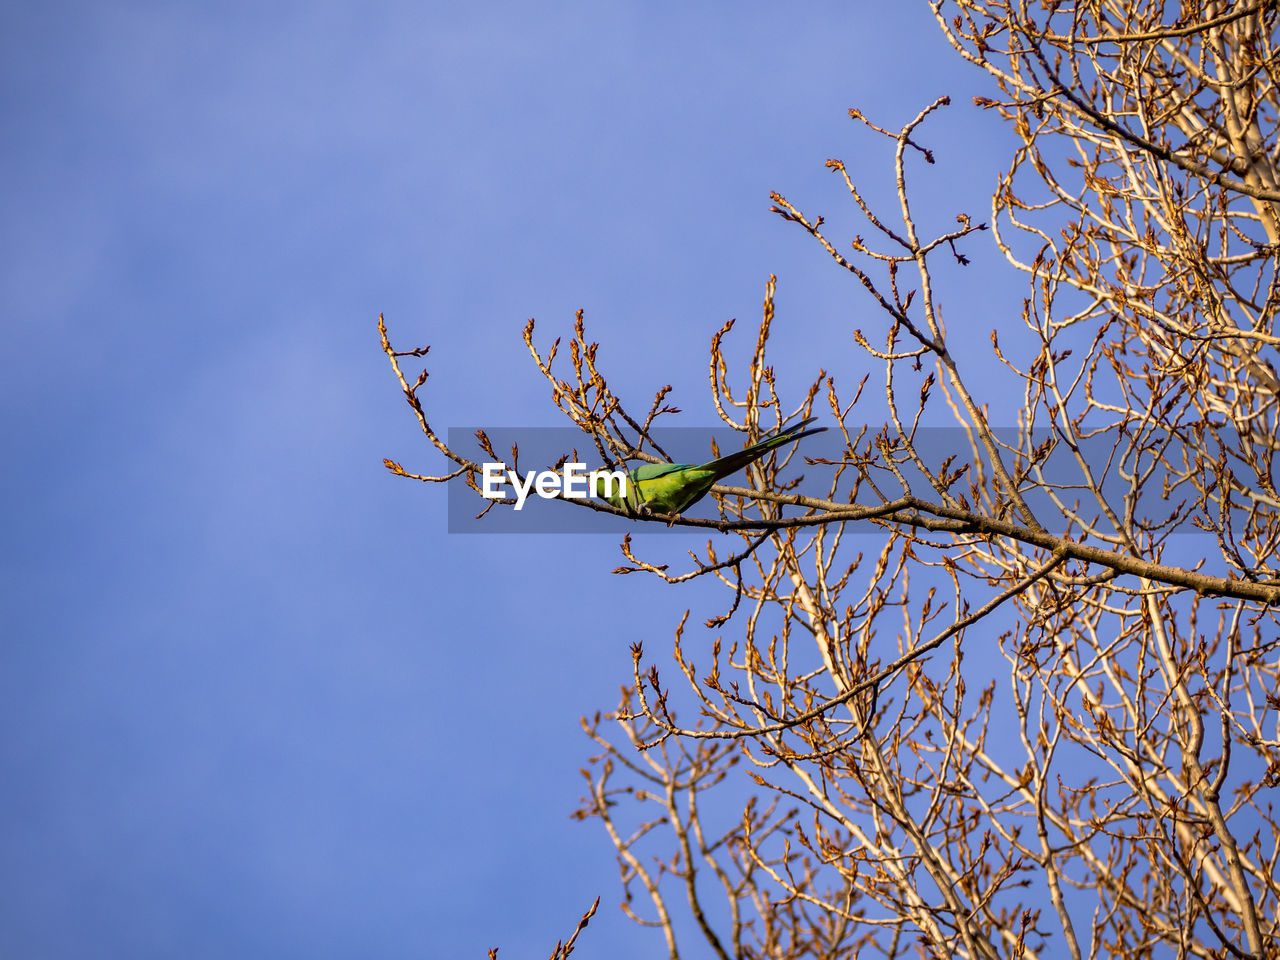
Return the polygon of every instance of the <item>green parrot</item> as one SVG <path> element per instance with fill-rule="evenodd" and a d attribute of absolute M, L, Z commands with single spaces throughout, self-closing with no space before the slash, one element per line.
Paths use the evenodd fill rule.
<path fill-rule="evenodd" d="M 606 488 L 606 477 L 596 476 L 593 494 L 629 514 L 645 516 L 655 513 L 677 516 L 705 496 L 718 481 L 744 468 L 774 449 L 807 436 L 825 431 L 826 427 L 801 430 L 816 419 L 811 417 L 746 447 L 742 450 L 700 465 L 661 463 L 645 463 L 629 471 L 625 496 L 620 495 L 618 483 Z"/>

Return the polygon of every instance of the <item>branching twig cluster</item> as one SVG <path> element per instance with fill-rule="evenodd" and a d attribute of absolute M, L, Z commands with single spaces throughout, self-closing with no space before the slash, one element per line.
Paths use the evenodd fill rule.
<path fill-rule="evenodd" d="M 785 404 L 765 357 L 773 322 L 773 279 L 742 387 L 722 351 L 731 322 L 711 340 L 710 391 L 718 416 L 750 439 L 822 404 L 843 442 L 841 455 L 810 461 L 826 471 L 822 493 L 783 482 L 785 462 L 759 461 L 745 486 L 717 486 L 718 518 L 677 522 L 722 531 L 684 571 L 642 558 L 626 539 L 624 572 L 647 572 L 668 583 L 714 577 L 730 594 L 706 641 L 675 633 L 675 685 L 635 647 L 631 682 L 616 712 L 583 724 L 597 745 L 579 817 L 601 821 L 618 853 L 628 914 L 662 931 L 673 959 L 686 935 L 699 941 L 691 955 L 731 958 L 944 957 L 1280 957 L 1280 825 L 1271 799 L 1280 780 L 1279 494 L 1274 486 L 1280 419 L 1276 316 L 1280 298 L 1280 108 L 1273 0 L 1147 0 L 931 0 L 939 25 L 956 52 L 989 74 L 1000 94 L 976 100 L 1007 120 L 1022 142 L 993 194 L 990 219 L 925 236 L 909 198 L 916 161 L 935 162 L 921 131 L 943 97 L 895 132 L 850 114 L 892 145 L 898 205 L 891 214 L 872 205 L 855 169 L 828 160 L 868 234 L 847 239 L 779 193 L 772 209 L 813 237 L 880 310 L 880 325 L 854 333 L 854 352 L 879 371 L 888 415 L 878 428 L 857 424 L 867 376 L 847 393 L 823 370 L 799 403 Z M 993 423 L 990 394 L 943 320 L 937 257 L 965 265 L 986 230 L 1005 259 L 1030 282 L 1018 322 L 997 321 L 990 345 L 1022 407 Z M 665 458 L 652 426 L 674 411 L 663 387 L 640 417 L 610 391 L 579 314 L 564 375 L 553 368 L 560 341 L 544 352 L 525 339 L 559 409 L 591 438 L 604 462 Z M 474 475 L 477 465 L 435 435 L 399 360 L 383 329 L 383 347 L 424 432 L 457 469 L 425 480 Z M 744 807 L 730 796 L 746 771 L 754 787 Z M 946 449 L 936 447 L 939 413 L 954 423 Z"/>

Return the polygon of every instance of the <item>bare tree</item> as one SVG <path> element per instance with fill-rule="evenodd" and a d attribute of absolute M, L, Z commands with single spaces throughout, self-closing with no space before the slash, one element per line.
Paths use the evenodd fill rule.
<path fill-rule="evenodd" d="M 856 425 L 865 379 L 849 393 L 824 374 L 788 408 L 765 361 L 773 314 L 772 279 L 744 387 L 734 390 L 719 331 L 711 342 L 711 392 L 721 418 L 751 438 L 822 401 L 842 433 L 843 453 L 811 462 L 829 485 L 821 497 L 785 485 L 772 459 L 753 468 L 751 487 L 716 487 L 719 519 L 647 518 L 726 533 L 678 573 L 623 546 L 629 566 L 670 583 L 715 576 L 729 591 L 726 613 L 707 622 L 710 641 L 674 637 L 675 686 L 635 647 L 632 682 L 615 712 L 583 723 L 597 744 L 579 817 L 601 821 L 618 853 L 627 911 L 663 932 L 670 955 L 731 958 L 940 957 L 1280 957 L 1280 828 L 1271 798 L 1280 780 L 1280 645 L 1273 606 L 1280 601 L 1280 496 L 1275 489 L 1280 383 L 1276 370 L 1280 183 L 1275 2 L 983 2 L 937 0 L 931 5 L 952 48 L 992 77 L 999 95 L 974 99 L 1007 119 L 1022 143 L 993 193 L 989 225 L 960 214 L 955 230 L 923 236 L 909 197 L 935 102 L 896 132 L 863 122 L 893 143 L 898 209 L 874 211 L 843 162 L 829 161 L 871 238 L 828 238 L 822 220 L 775 193 L 774 211 L 810 234 L 879 306 L 884 325 L 856 335 L 857 346 L 880 370 L 890 417 L 878 429 Z M 991 349 L 1024 399 L 1015 431 L 993 421 L 972 374 L 948 344 L 936 258 L 957 258 L 987 234 L 1030 285 L 1019 318 L 996 318 Z M 526 342 L 559 407 L 611 463 L 646 456 L 667 390 L 637 417 L 610 390 L 579 314 L 564 377 L 526 329 Z M 384 348 L 426 435 L 473 485 L 478 465 L 435 434 L 399 360 L 382 326 Z M 956 424 L 960 452 L 937 450 L 923 427 L 939 411 Z"/>

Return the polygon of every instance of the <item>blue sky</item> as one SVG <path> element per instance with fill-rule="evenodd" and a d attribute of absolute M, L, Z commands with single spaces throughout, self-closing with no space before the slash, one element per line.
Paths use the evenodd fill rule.
<path fill-rule="evenodd" d="M 924 130 L 941 163 L 920 176 L 917 202 L 943 224 L 963 209 L 982 220 L 1008 137 L 969 102 L 984 78 L 948 54 L 924 4 L 768 3 L 162 3 L 8 4 L 0 15 L 2 360 L 4 531 L 0 673 L 0 955 L 30 957 L 479 957 L 496 944 L 505 958 L 546 956 L 597 893 L 602 909 L 581 941 L 582 956 L 653 957 L 661 942 L 622 917 L 612 850 L 599 826 L 570 821 L 589 747 L 577 717 L 614 706 L 635 639 L 660 650 L 687 606 L 701 619 L 720 608 L 717 593 L 613 576 L 618 542 L 609 536 L 448 536 L 443 492 L 386 475 L 383 456 L 429 472 L 441 464 L 419 435 L 378 348 L 375 319 L 383 311 L 399 345 L 432 344 L 425 401 L 438 426 L 559 424 L 519 334 L 532 315 L 543 343 L 568 333 L 581 306 L 615 388 L 641 407 L 666 382 L 690 426 L 715 423 L 706 387 L 707 343 L 726 318 L 738 317 L 745 352 L 769 273 L 780 277 L 773 361 L 795 396 L 822 365 L 852 384 L 865 371 L 850 334 L 877 321 L 859 289 L 798 231 L 767 213 L 770 188 L 838 223 L 848 204 L 824 160 L 838 156 L 889 195 L 888 152 L 845 115 L 851 105 L 894 127 L 943 93 L 955 102 Z M 948 319 L 991 329 L 997 254 L 985 241 L 969 251 L 976 266 L 949 277 Z"/>

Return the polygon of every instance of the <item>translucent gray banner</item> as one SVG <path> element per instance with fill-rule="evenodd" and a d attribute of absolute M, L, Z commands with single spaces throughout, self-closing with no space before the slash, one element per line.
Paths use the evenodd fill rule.
<path fill-rule="evenodd" d="M 591 507 L 607 506 L 599 498 L 566 496 L 566 464 L 569 495 L 588 493 L 587 471 L 607 468 L 591 437 L 571 427 L 485 427 L 493 455 L 480 448 L 473 426 L 448 429 L 448 446 L 478 463 L 491 464 L 488 490 L 513 502 L 486 499 L 459 477 L 447 483 L 449 533 L 685 533 L 692 528 L 615 515 Z M 1113 531 L 1092 488 L 1098 487 L 1111 510 L 1123 520 L 1127 510 L 1135 527 L 1154 527 L 1167 522 L 1180 502 L 1194 503 L 1197 494 L 1185 478 L 1190 470 L 1203 474 L 1200 450 L 1178 438 L 1145 439 L 1142 453 L 1128 440 L 1112 432 L 1080 441 L 1080 457 L 1061 441 L 1047 453 L 1023 484 L 1024 497 L 1041 524 L 1053 533 L 1068 530 L 1067 518 L 1052 496 L 1106 533 Z M 830 430 L 779 447 L 773 456 L 793 455 L 778 481 L 800 481 L 787 492 L 847 504 L 859 471 L 847 465 L 834 492 L 831 485 L 839 464 L 849 455 L 840 432 Z M 908 491 L 925 501 L 939 502 L 941 498 L 900 443 L 885 452 L 873 444 L 869 474 L 879 493 L 864 481 L 854 502 L 867 507 L 903 496 Z M 726 428 L 680 428 L 653 429 L 661 454 L 645 443 L 644 450 L 680 463 L 700 464 L 714 459 L 713 438 L 722 457 L 746 447 L 745 435 Z M 975 460 L 969 434 L 959 428 L 920 428 L 914 436 L 914 453 L 936 476 L 951 476 Z M 715 498 L 709 495 L 682 513 L 687 518 L 718 520 Z M 950 486 L 951 495 L 972 501 L 973 466 Z M 999 442 L 1026 451 L 1016 427 L 996 430 Z M 720 481 L 729 486 L 750 487 L 747 473 L 741 469 Z M 845 528 L 850 533 L 880 534 L 883 530 L 868 522 Z M 877 428 L 870 428 L 858 445 L 857 457 L 862 462 Z M 1179 534 L 1205 534 L 1186 518 L 1175 523 Z M 1052 437 L 1046 430 L 1035 433 L 1031 447 L 1040 448 Z M 1011 450 L 1001 451 L 1007 468 L 1016 469 L 1017 455 Z M 786 505 L 783 516 L 800 516 L 804 509 Z M 1138 497 L 1133 494 L 1135 472 L 1144 477 Z M 992 473 L 988 463 L 982 470 L 989 482 Z M 900 477 L 887 467 L 890 456 Z M 1181 475 L 1181 485 L 1164 492 Z"/>

